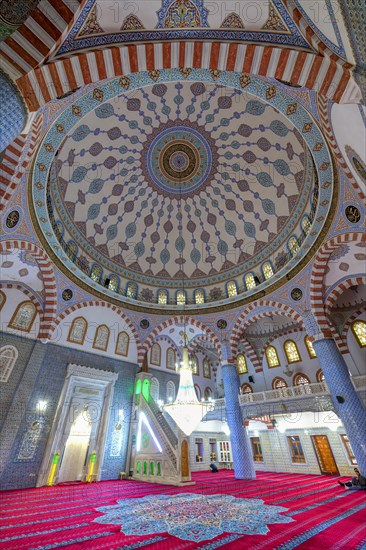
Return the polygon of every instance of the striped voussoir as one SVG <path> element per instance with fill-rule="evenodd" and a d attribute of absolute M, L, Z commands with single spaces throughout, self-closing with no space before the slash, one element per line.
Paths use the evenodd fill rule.
<path fill-rule="evenodd" d="M 44 288 L 45 304 L 43 314 L 41 318 L 41 325 L 38 338 L 44 342 L 48 341 L 52 328 L 53 322 L 55 318 L 57 307 L 57 293 L 55 273 L 51 262 L 49 258 L 43 250 L 31 242 L 22 240 L 6 240 L 0 242 L 0 252 L 4 252 L 16 249 L 27 251 L 34 257 L 42 274 L 43 284 Z"/>
<path fill-rule="evenodd" d="M 59 60 L 34 68 L 19 78 L 17 82 L 30 111 L 34 111 L 56 97 L 85 85 L 141 71 L 157 71 L 161 69 L 201 68 L 221 71 L 225 70 L 286 80 L 295 85 L 303 86 L 317 91 L 336 102 L 347 102 L 359 101 L 358 90 L 349 67 L 344 65 L 330 56 L 314 53 L 256 44 L 244 44 L 220 42 L 194 42 L 176 41 L 111 47 L 100 50 L 77 54 L 70 58 Z"/>
<path fill-rule="evenodd" d="M 59 314 L 55 320 L 52 332 L 53 333 L 58 325 L 69 315 L 74 312 L 82 309 L 86 307 L 104 307 L 109 309 L 112 311 L 117 313 L 126 324 L 129 329 L 136 344 L 137 348 L 138 363 L 142 364 L 145 352 L 142 345 L 139 334 L 136 328 L 132 322 L 122 310 L 116 306 L 110 303 L 99 300 L 90 300 L 71 305 Z"/>
<path fill-rule="evenodd" d="M 346 340 L 348 331 L 353 322 L 366 313 L 366 306 L 362 306 L 364 307 L 361 307 L 348 318 L 343 327 L 342 334 L 343 341 L 344 340 Z"/>
<path fill-rule="evenodd" d="M 32 159 L 33 153 L 38 145 L 43 123 L 43 114 L 33 122 L 31 130 L 27 137 L 20 135 L 6 148 L 1 164 L 0 171 L 0 211 L 4 210 L 6 206 L 16 190 Z"/>
<path fill-rule="evenodd" d="M 167 328 L 173 325 L 191 325 L 195 326 L 201 330 L 208 338 L 210 342 L 215 348 L 221 360 L 222 354 L 221 344 L 217 335 L 210 328 L 200 321 L 196 319 L 189 317 L 185 317 L 182 315 L 176 316 L 164 321 L 158 326 L 152 330 L 145 340 L 143 344 L 144 348 L 144 353 L 148 353 L 152 346 L 155 340 L 165 328 Z"/>
<path fill-rule="evenodd" d="M 8 289 L 18 290 L 24 294 L 35 306 L 41 320 L 42 318 L 44 309 L 42 303 L 40 299 L 32 290 L 21 283 L 18 283 L 5 281 L 0 283 L 0 290 L 10 290 Z"/>
<path fill-rule="evenodd" d="M 323 291 L 323 284 L 327 265 L 330 255 L 339 245 L 354 242 L 366 242 L 366 233 L 357 232 L 339 234 L 323 245 L 320 249 L 314 261 L 311 274 L 310 289 L 310 299 L 311 309 L 316 319 L 321 331 L 320 337 L 326 337 L 333 336 L 335 331 L 330 325 L 326 314 Z M 339 338 L 336 332 L 335 338 L 340 345 Z"/>
<path fill-rule="evenodd" d="M 324 132 L 328 142 L 339 165 L 348 179 L 349 182 L 356 193 L 358 198 L 362 201 L 364 201 L 366 197 L 360 187 L 342 154 L 339 148 L 333 132 L 330 117 L 331 104 L 326 97 L 319 94 L 317 98 L 318 113 L 322 126 Z"/>

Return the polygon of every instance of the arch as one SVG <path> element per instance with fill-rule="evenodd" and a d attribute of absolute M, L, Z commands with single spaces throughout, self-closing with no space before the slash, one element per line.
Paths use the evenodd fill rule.
<path fill-rule="evenodd" d="M 366 233 L 358 232 L 343 233 L 334 237 L 322 245 L 314 260 L 310 280 L 310 302 L 311 310 L 317 322 L 320 337 L 334 337 L 335 331 L 330 324 L 326 314 L 323 298 L 323 286 L 327 264 L 330 256 L 335 249 L 341 244 L 353 242 L 359 242 L 366 243 Z M 340 350 L 342 354 L 346 350 Z"/>
<path fill-rule="evenodd" d="M 246 374 L 248 371 L 246 359 L 244 354 L 240 353 L 239 353 L 237 357 L 237 370 L 239 375 L 244 374 Z"/>
<path fill-rule="evenodd" d="M 366 275 L 358 275 L 356 276 L 347 278 L 337 283 L 335 287 L 326 295 L 325 300 L 325 311 L 328 316 L 330 311 L 335 304 L 338 298 L 346 291 L 351 287 L 361 285 L 366 285 Z"/>
<path fill-rule="evenodd" d="M 83 345 L 84 343 L 88 327 L 88 321 L 83 317 L 80 316 L 73 319 L 69 332 L 67 339 L 67 341 L 78 344 Z"/>
<path fill-rule="evenodd" d="M 161 364 L 161 348 L 159 344 L 155 342 L 152 346 L 151 349 L 150 363 L 153 365 L 160 366 Z"/>
<path fill-rule="evenodd" d="M 274 389 L 278 389 L 287 388 L 288 386 L 287 382 L 281 377 L 275 377 L 272 381 L 272 388 Z"/>
<path fill-rule="evenodd" d="M 109 290 L 111 290 L 115 292 L 119 292 L 120 280 L 118 276 L 114 274 L 110 274 L 109 277 L 109 282 L 108 286 Z"/>
<path fill-rule="evenodd" d="M 203 289 L 196 289 L 194 292 L 194 300 L 196 304 L 201 304 L 205 303 L 205 293 Z"/>
<path fill-rule="evenodd" d="M 241 394 L 252 393 L 253 393 L 253 389 L 251 385 L 248 383 L 243 383 L 240 388 Z"/>
<path fill-rule="evenodd" d="M 238 289 L 237 284 L 235 280 L 231 280 L 233 281 L 228 281 L 226 284 L 227 297 L 233 297 L 238 295 Z"/>
<path fill-rule="evenodd" d="M 176 352 L 174 348 L 173 347 L 169 347 L 166 351 L 166 368 L 175 371 L 176 367 L 176 363 L 177 361 L 176 356 Z"/>
<path fill-rule="evenodd" d="M 310 340 L 309 336 L 305 336 L 304 341 L 304 343 L 308 353 L 310 359 L 313 359 L 317 357 L 316 353 L 311 340 Z"/>
<path fill-rule="evenodd" d="M 207 357 L 204 357 L 202 364 L 202 366 L 203 374 L 204 378 L 210 379 L 211 377 L 211 368 L 210 363 Z"/>
<path fill-rule="evenodd" d="M 230 338 L 230 352 L 232 357 L 236 357 L 238 345 L 244 331 L 245 327 L 266 315 L 277 314 L 288 317 L 297 323 L 302 322 L 302 317 L 299 311 L 286 304 L 275 301 L 258 300 L 248 305 L 239 315 L 233 327 Z M 257 358 L 257 365 L 259 362 Z"/>
<path fill-rule="evenodd" d="M 179 305 L 185 305 L 187 302 L 187 294 L 185 290 L 184 290 L 181 289 L 176 291 L 176 304 Z"/>
<path fill-rule="evenodd" d="M 280 361 L 278 356 L 277 349 L 273 346 L 271 345 L 266 347 L 265 352 L 268 368 L 274 368 L 280 366 Z"/>
<path fill-rule="evenodd" d="M 172 317 L 167 320 L 165 320 L 150 332 L 143 345 L 144 353 L 147 353 L 151 348 L 155 340 L 160 334 L 163 330 L 173 325 L 186 325 L 190 324 L 200 329 L 207 336 L 209 340 L 216 350 L 221 361 L 222 355 L 222 350 L 221 343 L 217 335 L 206 325 L 200 321 L 191 317 L 185 317 L 182 315 L 178 316 Z"/>
<path fill-rule="evenodd" d="M 17 330 L 24 332 L 30 332 L 31 329 L 37 314 L 37 309 L 34 303 L 30 300 L 26 300 L 18 304 L 18 305 L 8 324 L 8 327 Z"/>
<path fill-rule="evenodd" d="M 0 290 L 0 312 L 1 310 L 4 306 L 6 302 L 6 296 L 4 292 Z"/>
<path fill-rule="evenodd" d="M 316 373 L 316 376 L 317 382 L 322 383 L 320 382 L 325 382 L 325 379 L 322 369 L 318 369 Z"/>
<path fill-rule="evenodd" d="M 43 251 L 43 250 L 32 243 L 22 240 L 7 240 L 0 242 L 0 253 L 15 249 L 25 250 L 34 256 L 42 275 L 44 289 L 45 301 L 44 309 L 40 321 L 39 339 L 44 342 L 48 341 L 54 329 L 54 322 L 56 317 L 57 305 L 57 289 L 55 273 L 51 262 L 48 256 Z"/>
<path fill-rule="evenodd" d="M 198 384 L 194 384 L 194 387 L 196 394 L 198 400 L 201 401 L 201 390 Z"/>
<path fill-rule="evenodd" d="M 273 276 L 274 274 L 273 266 L 271 261 L 267 261 L 262 264 L 261 269 L 263 275 L 266 280 Z"/>
<path fill-rule="evenodd" d="M 213 392 L 211 388 L 207 386 L 204 391 L 204 399 L 207 400 L 211 399 L 212 397 Z"/>
<path fill-rule="evenodd" d="M 137 355 L 138 363 L 142 366 L 144 358 L 146 352 L 141 342 L 140 337 L 135 327 L 131 321 L 127 316 L 121 309 L 114 305 L 108 302 L 101 301 L 95 300 L 97 301 L 86 301 L 75 304 L 67 308 L 56 317 L 54 324 L 54 329 L 69 315 L 74 312 L 86 307 L 104 307 L 110 309 L 118 314 L 125 323 L 130 331 L 134 341 L 137 347 Z"/>
<path fill-rule="evenodd" d="M 296 386 L 303 385 L 307 385 L 311 383 L 309 377 L 303 373 L 299 372 L 301 373 L 296 373 L 293 377 L 293 385 Z"/>
<path fill-rule="evenodd" d="M 285 341 L 283 345 L 285 354 L 288 362 L 289 364 L 294 363 L 301 361 L 301 357 L 296 343 L 292 340 L 291 341 L 290 339 Z"/>
<path fill-rule="evenodd" d="M 245 286 L 247 290 L 251 290 L 255 288 L 256 287 L 256 283 L 254 274 L 251 272 L 249 273 L 247 273 L 244 278 L 245 284 Z"/>
<path fill-rule="evenodd" d="M 0 289 L 9 289 L 18 290 L 27 296 L 28 299 L 33 302 L 41 319 L 43 314 L 43 305 L 39 297 L 35 293 L 32 289 L 23 283 L 2 282 L 0 285 Z M 2 293 L 6 299 L 6 295 L 3 291 Z M 4 304 L 6 302 L 3 302 L 3 306 Z M 1 311 L 1 306 L 0 309 Z"/>
<path fill-rule="evenodd" d="M 6 345 L 0 348 L 0 383 L 6 383 L 10 376 L 18 357 L 18 350 L 14 346 Z"/>
<path fill-rule="evenodd" d="M 110 331 L 106 324 L 104 324 L 97 327 L 93 343 L 93 348 L 96 349 L 100 350 L 105 351 L 107 350 L 110 336 Z"/>
<path fill-rule="evenodd" d="M 199 361 L 196 355 L 195 354 L 191 356 L 190 361 L 192 368 L 192 374 L 199 376 L 200 374 Z"/>
<path fill-rule="evenodd" d="M 172 382 L 171 380 L 167 382 L 166 391 L 166 401 L 169 402 L 173 402 L 175 401 L 176 387 L 173 381 Z"/>
<path fill-rule="evenodd" d="M 158 379 L 156 377 L 152 377 L 151 379 L 150 390 L 150 394 L 154 401 L 157 402 L 159 399 L 159 387 L 160 387 Z"/>
<path fill-rule="evenodd" d="M 115 354 L 120 355 L 126 357 L 128 356 L 130 338 L 127 332 L 123 331 L 118 334 L 115 350 Z"/>
<path fill-rule="evenodd" d="M 355 320 L 366 312 L 366 306 L 365 306 L 363 307 L 362 307 L 351 315 L 347 320 L 344 325 L 342 332 L 342 338 L 347 341 L 347 334 L 350 327 Z"/>
<path fill-rule="evenodd" d="M 166 305 L 168 302 L 168 291 L 164 289 L 159 289 L 157 295 L 157 300 L 158 304 L 162 305 Z"/>

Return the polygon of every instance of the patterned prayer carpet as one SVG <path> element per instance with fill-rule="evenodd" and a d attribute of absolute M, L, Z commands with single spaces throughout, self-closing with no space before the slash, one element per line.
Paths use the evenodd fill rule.
<path fill-rule="evenodd" d="M 274 550 L 309 549 L 345 550 L 366 550 L 366 491 L 348 491 L 337 485 L 337 477 L 278 473 L 257 473 L 257 481 L 235 480 L 233 472 L 224 470 L 216 474 L 202 472 L 193 474 L 196 485 L 182 488 L 126 480 L 0 492 L 0 550 L 49 550 L 59 548 L 97 550 L 138 549 L 155 550 L 229 549 Z"/>

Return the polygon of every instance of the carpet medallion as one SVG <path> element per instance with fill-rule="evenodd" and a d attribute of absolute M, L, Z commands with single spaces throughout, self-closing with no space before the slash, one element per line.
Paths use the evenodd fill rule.
<path fill-rule="evenodd" d="M 242 498 L 236 498 L 231 495 L 222 495 L 218 494 L 208 495 L 186 494 L 182 493 L 174 495 L 161 494 L 129 499 L 119 500 L 117 505 L 100 507 L 95 510 L 105 515 L 94 518 L 94 522 L 105 524 L 121 525 L 121 532 L 127 535 L 141 536 L 167 532 L 180 539 L 198 542 L 211 539 L 225 532 L 246 535 L 265 535 L 269 530 L 266 524 L 287 523 L 295 520 L 280 513 L 286 512 L 287 508 L 269 505 L 265 505 L 263 500 Z"/>

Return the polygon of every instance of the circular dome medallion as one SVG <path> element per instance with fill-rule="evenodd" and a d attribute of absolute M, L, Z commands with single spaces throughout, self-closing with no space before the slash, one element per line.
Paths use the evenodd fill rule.
<path fill-rule="evenodd" d="M 209 183 L 210 177 L 216 170 L 217 163 L 216 156 L 216 148 L 213 141 L 204 129 L 188 121 L 181 121 L 173 125 L 163 125 L 156 129 L 150 137 L 148 146 L 142 160 L 142 165 L 147 166 L 148 174 L 156 190 L 171 197 L 191 194 L 194 191 L 198 191 L 204 184 Z"/>

